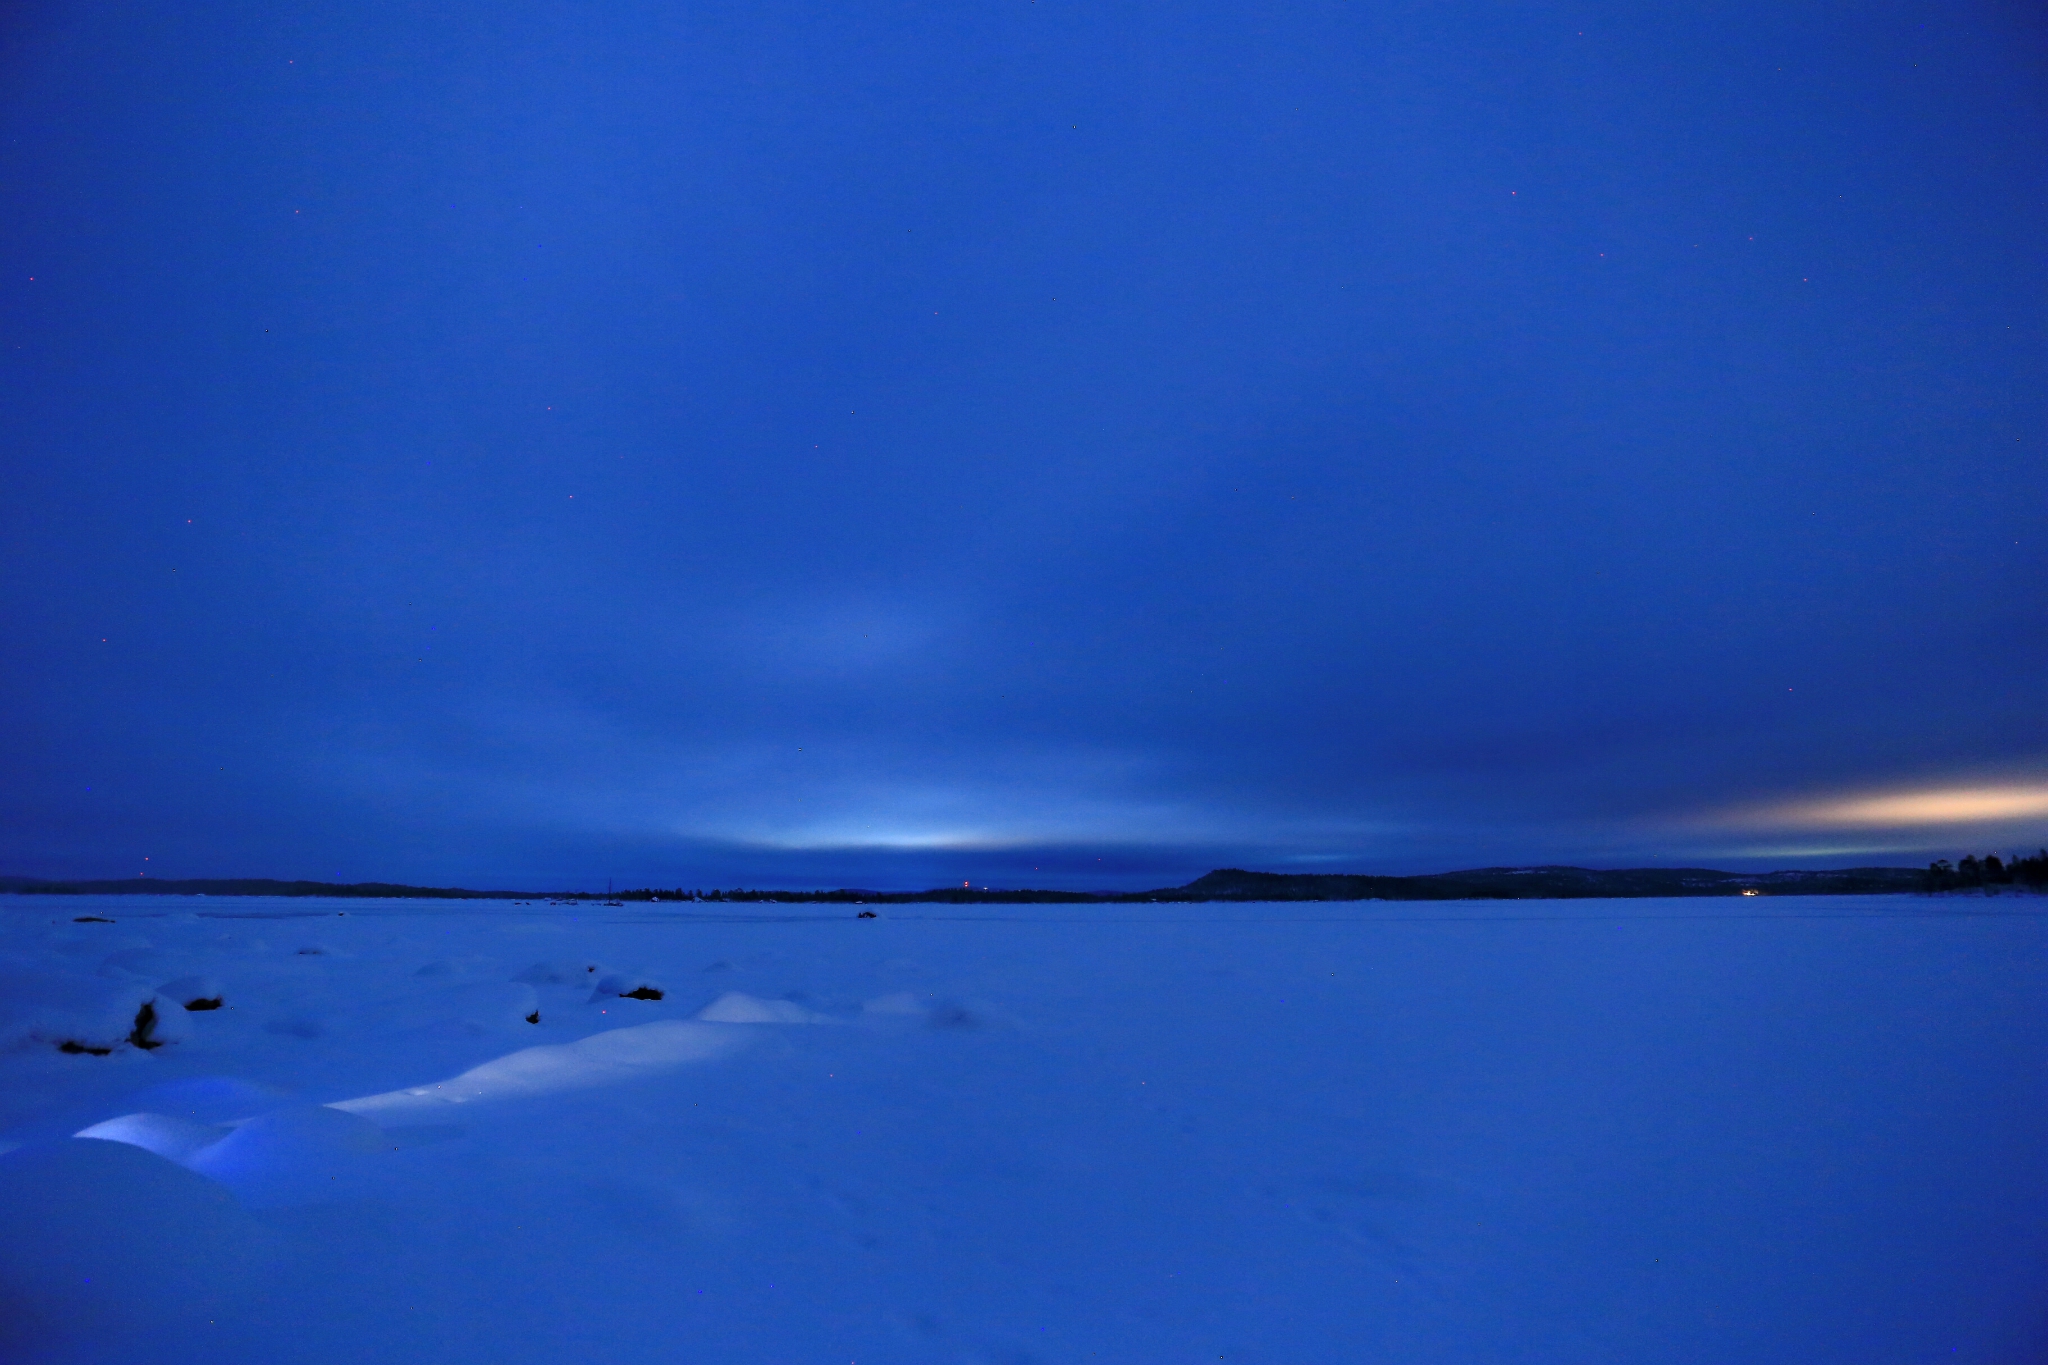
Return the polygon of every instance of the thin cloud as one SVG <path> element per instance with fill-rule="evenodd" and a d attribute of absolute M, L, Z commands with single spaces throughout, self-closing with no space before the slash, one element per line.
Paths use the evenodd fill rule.
<path fill-rule="evenodd" d="M 2048 782 L 2006 782 L 1946 785 L 1846 794 L 1749 808 L 1728 813 L 1714 823 L 1793 830 L 1912 829 L 1946 826 L 1987 825 L 2048 818 Z"/>

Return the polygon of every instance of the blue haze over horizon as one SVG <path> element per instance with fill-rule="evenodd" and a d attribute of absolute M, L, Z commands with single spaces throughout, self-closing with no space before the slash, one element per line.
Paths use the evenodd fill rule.
<path fill-rule="evenodd" d="M 15 5 L 0 36 L 0 560 L 5 576 L 0 872 L 56 876 L 267 876 L 492 885 L 1167 885 L 1217 866 L 1411 873 L 1490 864 L 1843 866 L 2048 844 L 2043 441 L 2048 413 L 2048 17 L 2021 4 L 1744 5 L 1694 12 L 1609 4 L 989 5 L 218 4 L 172 9 L 118 1 Z"/>

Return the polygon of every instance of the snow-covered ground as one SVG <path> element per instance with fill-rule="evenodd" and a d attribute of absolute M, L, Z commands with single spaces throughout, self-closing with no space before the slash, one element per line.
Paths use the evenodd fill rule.
<path fill-rule="evenodd" d="M 0 1360 L 23 1362 L 799 1362 L 2008 1362 L 2043 1358 L 2048 1341 L 2048 900 L 1881 898 L 1272 906 L 882 907 L 876 920 L 808 908 L 0 897 L 0 1233 Z"/>

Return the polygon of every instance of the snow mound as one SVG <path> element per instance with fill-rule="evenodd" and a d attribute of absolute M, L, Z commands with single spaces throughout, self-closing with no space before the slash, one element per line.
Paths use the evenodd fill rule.
<path fill-rule="evenodd" d="M 864 1003 L 861 1010 L 867 1017 L 890 1021 L 922 1022 L 926 1027 L 942 1030 L 974 1029 L 983 1025 L 981 1017 L 956 1001 L 929 996 L 921 998 L 911 992 L 903 991 L 875 998 Z"/>
<path fill-rule="evenodd" d="M 0 1325 L 0 1360 L 163 1359 L 192 1355 L 216 1318 L 260 1278 L 268 1238 L 226 1189 L 134 1144 L 66 1139 L 0 1154 Z"/>
<path fill-rule="evenodd" d="M 104 1055 L 125 1045 L 150 1050 L 189 1036 L 182 1006 L 162 997 L 144 982 L 51 972 L 33 974 L 11 973 L 0 977 L 0 1048 L 30 1044 L 50 1045 L 71 1053 Z"/>
<path fill-rule="evenodd" d="M 440 1013 L 442 1018 L 472 1030 L 496 1031 L 521 1030 L 538 1021 L 541 1003 L 533 986 L 517 982 L 478 982 L 438 989 L 426 1004 Z"/>
<path fill-rule="evenodd" d="M 140 946 L 121 949 L 108 954 L 102 959 L 99 970 L 101 975 L 113 976 L 160 977 L 168 961 L 168 955 L 153 946 Z"/>
<path fill-rule="evenodd" d="M 644 975 L 633 973 L 611 972 L 603 975 L 597 980 L 592 999 L 615 997 L 657 1001 L 663 999 L 667 992 L 665 988 Z"/>
<path fill-rule="evenodd" d="M 594 1034 L 574 1043 L 527 1048 L 482 1064 L 445 1081 L 338 1102 L 332 1108 L 367 1117 L 382 1125 L 431 1121 L 446 1114 L 449 1105 L 544 1095 L 609 1085 L 715 1057 L 731 1050 L 739 1040 L 725 1030 L 694 1022 L 664 1021 Z"/>
<path fill-rule="evenodd" d="M 706 1022 L 740 1024 L 799 1024 L 824 1022 L 826 1017 L 814 1013 L 791 1001 L 762 999 L 745 993 L 735 991 L 725 993 L 699 1012 L 695 1018 Z"/>
<path fill-rule="evenodd" d="M 357 1194 L 371 1158 L 388 1148 L 377 1125 L 366 1119 L 325 1106 L 301 1105 L 262 1114 L 233 1128 L 225 1137 L 192 1153 L 181 1164 L 232 1189 L 249 1207 L 280 1207 Z"/>
<path fill-rule="evenodd" d="M 601 964 L 583 959 L 568 959 L 537 962 L 515 976 L 514 981 L 535 985 L 562 985 L 583 986 L 592 984 L 608 970 Z"/>
<path fill-rule="evenodd" d="M 441 977 L 481 978 L 499 976 L 503 970 L 502 963 L 494 959 L 471 956 L 459 958 L 439 958 L 428 962 L 415 971 L 414 976 L 431 978 Z"/>
<path fill-rule="evenodd" d="M 276 1087 L 231 1076 L 212 1075 L 191 1077 L 154 1084 L 131 1096 L 127 1102 L 142 1110 L 183 1119 L 202 1125 L 224 1125 L 291 1104 L 292 1094 Z"/>
<path fill-rule="evenodd" d="M 977 1029 L 983 1026 L 983 1018 L 959 1002 L 950 1000 L 943 1000 L 934 1004 L 926 1015 L 926 1027 L 939 1030 L 962 1030 Z"/>

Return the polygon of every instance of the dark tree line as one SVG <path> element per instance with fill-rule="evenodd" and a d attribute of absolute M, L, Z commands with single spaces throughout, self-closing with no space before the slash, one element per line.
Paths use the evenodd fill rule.
<path fill-rule="evenodd" d="M 1967 855 L 1953 866 L 1946 858 L 1930 864 L 1925 875 L 1925 888 L 1930 891 L 1947 891 L 2007 885 L 2020 885 L 2036 889 L 2048 888 L 2048 848 L 2031 856 L 2021 855 L 2007 861 L 1992 853 L 1980 858 Z"/>
<path fill-rule="evenodd" d="M 854 889 L 813 890 L 683 889 L 664 890 L 647 888 L 617 892 L 609 898 L 616 901 L 691 901 L 711 903 L 768 903 L 852 905 L 926 903 L 1088 903 L 1146 899 L 1148 895 L 1030 890 L 992 890 L 985 888 L 943 888 L 914 892 L 890 892 Z"/>

